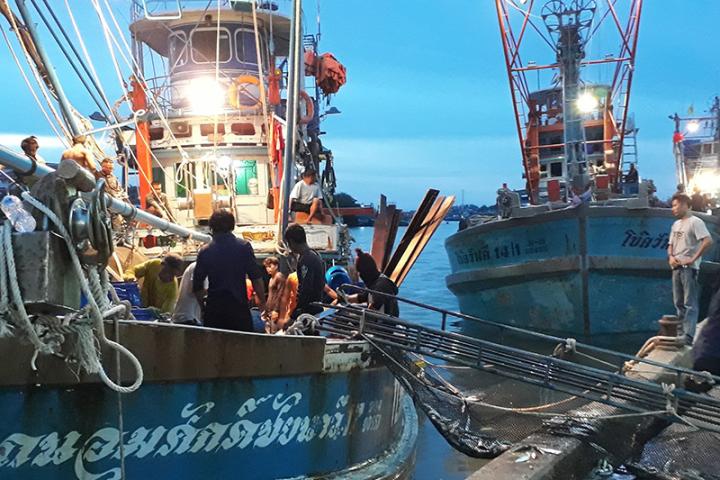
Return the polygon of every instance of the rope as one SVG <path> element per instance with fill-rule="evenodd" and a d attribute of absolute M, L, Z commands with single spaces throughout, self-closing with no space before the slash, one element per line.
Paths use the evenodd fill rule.
<path fill-rule="evenodd" d="M 74 247 L 72 239 L 65 227 L 52 210 L 26 192 L 22 194 L 24 200 L 32 205 L 44 214 L 54 224 L 65 241 L 67 245 L 74 268 L 81 285 L 81 289 L 87 298 L 90 316 L 98 335 L 100 344 L 108 347 L 126 356 L 133 366 L 136 372 L 136 378 L 131 386 L 125 387 L 114 382 L 109 378 L 102 365 L 96 351 L 92 350 L 94 354 L 81 360 L 85 362 L 86 369 L 90 373 L 98 373 L 103 383 L 116 392 L 129 393 L 137 390 L 142 383 L 144 374 L 142 366 L 136 357 L 124 346 L 107 338 L 105 333 L 103 316 L 97 303 L 106 304 L 107 300 L 102 301 L 102 286 L 97 286 L 100 282 L 96 272 L 92 274 L 93 268 L 89 268 L 88 279 L 85 274 Z M 91 328 L 78 334 L 80 342 L 86 348 L 85 353 L 89 355 L 87 348 L 89 344 L 93 344 Z M 94 293 L 101 293 L 100 298 L 96 298 Z M 23 300 L 20 298 L 20 306 Z"/>
<path fill-rule="evenodd" d="M 3 227 L 3 248 L 6 263 L 9 282 L 10 292 L 16 311 L 10 310 L 12 316 L 19 325 L 25 332 L 30 342 L 37 352 L 48 354 L 52 352 L 49 347 L 41 341 L 35 329 L 30 321 L 27 313 L 25 309 L 17 278 L 16 266 L 14 258 L 12 243 L 12 227 L 9 221 L 4 223 Z"/>
<path fill-rule="evenodd" d="M 666 415 L 670 413 L 667 409 L 624 414 L 602 415 L 574 415 L 563 413 L 544 412 L 532 411 L 536 407 L 522 408 L 504 407 L 484 402 L 472 396 L 467 396 L 454 386 L 441 377 L 440 381 L 448 385 L 449 389 L 452 393 L 447 392 L 421 380 L 370 338 L 366 334 L 360 333 L 360 336 L 384 356 L 390 360 L 410 378 L 414 381 L 423 385 L 423 386 L 443 395 L 456 397 L 464 403 L 470 403 L 494 410 L 528 416 L 548 418 L 560 418 L 591 420 L 620 419 Z M 672 389 L 670 389 L 668 394 L 672 399 Z M 673 411 L 671 414 L 678 416 Z M 665 384 L 662 389 L 665 391 Z M 567 399 L 558 403 L 570 400 Z M 546 405 L 541 407 L 548 408 Z"/>

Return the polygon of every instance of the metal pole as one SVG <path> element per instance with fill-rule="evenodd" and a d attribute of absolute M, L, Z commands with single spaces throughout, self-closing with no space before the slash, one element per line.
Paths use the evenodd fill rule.
<path fill-rule="evenodd" d="M 33 20 L 25 4 L 25 0 L 16 0 L 17 6 L 25 24 L 25 26 L 45 67 L 49 82 L 52 86 L 55 93 L 61 110 L 73 135 L 80 135 L 81 131 L 73 114 L 71 106 L 67 98 L 56 74 L 54 68 L 47 55 L 42 44 L 39 39 Z"/>
<path fill-rule="evenodd" d="M 286 135 L 281 192 L 280 231 L 277 239 L 283 238 L 284 232 L 287 227 L 289 219 L 289 197 L 291 189 L 292 175 L 295 155 L 296 133 L 297 124 L 296 117 L 299 96 L 302 41 L 301 36 L 301 0 L 293 0 L 293 8 L 289 52 L 288 77 L 288 92 L 286 106 Z"/>
<path fill-rule="evenodd" d="M 212 238 L 210 235 L 195 231 L 170 222 L 164 219 L 155 216 L 149 213 L 138 209 L 132 205 L 116 199 L 105 193 L 109 209 L 129 219 L 134 219 L 147 224 L 162 231 L 205 243 L 209 243 Z M 28 171 L 32 168 L 32 161 L 27 157 L 13 151 L 0 144 L 0 164 L 21 172 Z M 41 177 L 54 172 L 54 169 L 42 164 L 37 164 L 34 175 Z"/>

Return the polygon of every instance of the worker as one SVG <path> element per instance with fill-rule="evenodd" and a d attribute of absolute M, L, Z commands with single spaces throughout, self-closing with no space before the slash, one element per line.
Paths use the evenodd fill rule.
<path fill-rule="evenodd" d="M 285 290 L 286 278 L 284 274 L 280 271 L 280 264 L 278 258 L 272 256 L 266 258 L 263 262 L 266 271 L 270 278 L 268 285 L 268 297 L 266 305 L 266 310 L 262 313 L 262 317 L 267 326 L 266 331 L 269 333 L 273 333 L 279 329 L 278 324 L 280 317 L 283 294 Z"/>
<path fill-rule="evenodd" d="M 297 305 L 298 277 L 297 271 L 291 273 L 287 276 L 282 294 L 279 313 L 279 319 L 274 326 L 277 330 L 284 330 L 289 323 L 290 319 L 290 316 L 295 309 Z"/>
<path fill-rule="evenodd" d="M 151 185 L 152 190 L 145 196 L 145 210 L 149 213 L 161 218 L 169 217 L 172 221 L 171 208 L 167 196 L 162 190 L 161 182 L 154 181 Z"/>
<path fill-rule="evenodd" d="M 297 266 L 297 275 L 298 281 L 296 306 L 290 313 L 290 324 L 303 313 L 316 314 L 322 312 L 322 307 L 312 304 L 321 301 L 325 285 L 324 268 L 321 257 L 307 245 L 305 228 L 298 224 L 292 224 L 285 230 L 285 242 L 293 254 L 299 255 Z"/>
<path fill-rule="evenodd" d="M 399 308 L 397 300 L 395 297 L 398 293 L 398 288 L 392 280 L 383 274 L 379 272 L 375 261 L 371 255 L 358 248 L 356 251 L 356 258 L 355 265 L 360 277 L 368 289 L 378 292 L 378 294 L 361 292 L 362 293 L 350 296 L 350 301 L 363 303 L 367 302 L 370 309 L 379 311 L 395 317 L 399 316 Z"/>
<path fill-rule="evenodd" d="M 101 169 L 97 177 L 105 180 L 105 191 L 111 196 L 118 199 L 122 199 L 125 198 L 125 193 L 118 179 L 113 173 L 114 163 L 112 159 L 107 157 L 102 159 L 101 164 Z"/>
<path fill-rule="evenodd" d="M 97 166 L 91 151 L 86 146 L 87 137 L 84 135 L 79 135 L 74 137 L 73 138 L 73 144 L 71 148 L 66 150 L 62 153 L 61 160 L 72 160 L 95 176 L 97 172 Z"/>
<path fill-rule="evenodd" d="M 698 274 L 703 253 L 712 245 L 712 239 L 704 222 L 692 214 L 690 198 L 684 194 L 674 194 L 671 204 L 672 214 L 678 219 L 672 224 L 669 243 L 667 251 L 669 264 L 672 270 L 673 300 L 676 308 L 678 319 L 682 322 L 686 345 L 692 345 L 694 335 L 699 312 L 699 293 Z"/>
<path fill-rule="evenodd" d="M 308 214 L 305 223 L 323 223 L 325 219 L 322 213 L 322 194 L 321 189 L 316 180 L 316 174 L 314 170 L 310 169 L 306 169 L 303 173 L 301 180 L 297 182 L 290 193 L 291 211 L 304 213 Z"/>
<path fill-rule="evenodd" d="M 168 254 L 162 259 L 153 259 L 134 266 L 125 273 L 126 280 L 142 279 L 141 296 L 143 307 L 157 309 L 164 314 L 173 312 L 178 296 L 178 288 L 177 277 L 183 275 L 183 260 L 175 254 Z"/>
<path fill-rule="evenodd" d="M 695 186 L 693 189 L 693 193 L 691 197 L 691 207 L 692 211 L 706 213 L 708 208 L 708 203 L 706 198 L 701 192 L 699 187 Z"/>
<path fill-rule="evenodd" d="M 178 297 L 171 319 L 173 323 L 193 325 L 202 325 L 202 311 L 193 292 L 193 277 L 196 265 L 196 262 L 192 262 L 185 270 L 180 281 Z M 207 280 L 204 285 L 207 289 Z"/>
<path fill-rule="evenodd" d="M 249 242 L 234 236 L 232 232 L 235 227 L 235 217 L 229 212 L 220 210 L 214 212 L 208 220 L 212 235 L 212 241 L 198 252 L 197 263 L 193 277 L 193 290 L 200 305 L 204 307 L 203 323 L 207 327 L 249 332 L 254 330 L 248 300 L 246 284 L 247 277 L 251 280 L 256 296 L 260 312 L 265 310 L 265 290 L 261 272 L 252 247 Z M 206 279 L 209 281 L 206 289 L 204 285 Z"/>
<path fill-rule="evenodd" d="M 631 164 L 627 174 L 625 174 L 623 186 L 623 193 L 628 196 L 631 195 L 637 195 L 639 191 L 639 175 L 637 170 L 634 164 Z"/>

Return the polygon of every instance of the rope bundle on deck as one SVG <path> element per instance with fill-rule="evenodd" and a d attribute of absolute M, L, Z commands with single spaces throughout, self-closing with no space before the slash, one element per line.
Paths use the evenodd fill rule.
<path fill-rule="evenodd" d="M 49 315 L 30 316 L 26 310 L 18 280 L 12 238 L 12 225 L 6 221 L 2 226 L 2 241 L 0 245 L 0 337 L 14 336 L 29 342 L 35 350 L 31 366 L 36 370 L 35 361 L 38 355 L 59 355 L 68 335 L 75 335 L 74 349 L 68 357 L 78 364 L 80 369 L 90 374 L 98 374 L 103 382 L 113 390 L 122 393 L 128 393 L 138 389 L 143 380 L 143 370 L 137 358 L 123 346 L 106 337 L 104 320 L 108 318 L 125 319 L 130 318 L 130 305 L 119 300 L 103 266 L 81 264 L 69 232 L 53 211 L 26 191 L 22 196 L 24 200 L 42 212 L 50 221 L 66 243 L 75 274 L 79 280 L 82 292 L 88 301 L 87 305 L 78 311 L 61 318 Z M 104 345 L 127 357 L 136 371 L 136 380 L 128 387 L 120 385 L 109 378 L 101 362 L 101 350 Z"/>

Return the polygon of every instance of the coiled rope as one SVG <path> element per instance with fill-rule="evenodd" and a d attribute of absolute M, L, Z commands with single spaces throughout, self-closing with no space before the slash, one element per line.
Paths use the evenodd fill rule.
<path fill-rule="evenodd" d="M 79 321 L 56 322 L 42 321 L 44 326 L 59 333 L 75 332 L 78 336 L 77 354 L 79 365 L 89 373 L 98 373 L 103 383 L 113 390 L 120 393 L 129 393 L 137 390 L 142 383 L 144 375 L 142 367 L 137 358 L 124 346 L 107 338 L 104 327 L 104 318 L 124 312 L 129 315 L 129 306 L 122 304 L 113 304 L 106 296 L 112 288 L 105 273 L 101 276 L 95 267 L 88 267 L 86 273 L 78 257 L 71 237 L 63 224 L 52 210 L 27 192 L 23 192 L 22 198 L 45 215 L 54 224 L 66 243 L 75 272 L 79 279 L 82 292 L 86 296 L 88 304 L 83 313 L 89 316 L 90 321 L 86 323 Z M 0 253 L 0 314 L 7 312 L 24 332 L 37 353 L 54 353 L 50 345 L 41 340 L 31 322 L 25 309 L 17 278 L 12 244 L 11 227 L 7 221 L 4 226 L 2 247 Z M 93 327 L 97 332 L 99 346 L 106 346 L 126 356 L 135 369 L 136 377 L 132 385 L 126 387 L 112 381 L 105 371 L 99 357 L 99 349 L 96 349 Z M 6 292 L 8 283 L 12 302 L 11 306 Z M 112 301 L 118 300 L 116 295 Z M 4 331 L 0 324 L 0 332 Z"/>

